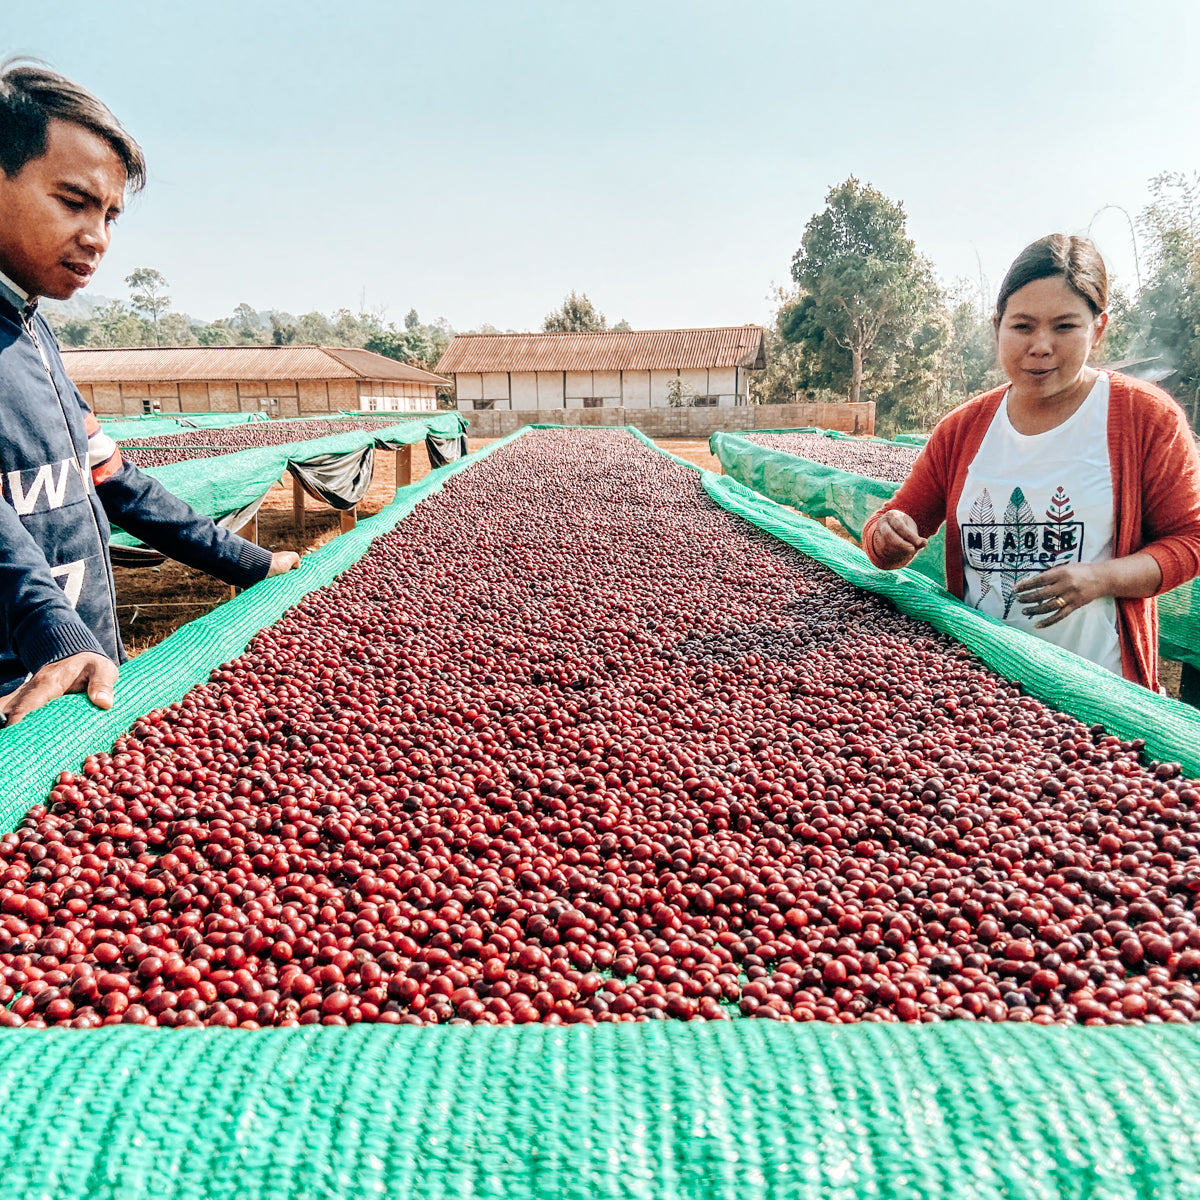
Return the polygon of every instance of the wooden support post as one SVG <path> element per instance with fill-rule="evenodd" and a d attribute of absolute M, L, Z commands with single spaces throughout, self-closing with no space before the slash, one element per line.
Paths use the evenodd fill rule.
<path fill-rule="evenodd" d="M 357 522 L 356 507 L 349 510 L 340 511 L 340 532 L 345 533 L 355 528 Z"/>
<path fill-rule="evenodd" d="M 294 525 L 297 534 L 303 536 L 305 527 L 304 498 L 304 491 L 301 483 L 297 476 L 292 476 L 293 494 Z"/>
<path fill-rule="evenodd" d="M 243 527 L 237 531 L 238 535 L 252 542 L 258 543 L 258 513 L 257 511 Z"/>
<path fill-rule="evenodd" d="M 412 483 L 412 444 L 395 449 L 395 484 L 397 488 L 408 486 Z"/>

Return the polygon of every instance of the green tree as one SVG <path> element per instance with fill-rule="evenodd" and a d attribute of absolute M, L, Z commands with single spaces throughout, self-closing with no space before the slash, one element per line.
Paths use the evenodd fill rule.
<path fill-rule="evenodd" d="M 159 323 L 160 318 L 169 311 L 170 299 L 165 290 L 168 285 L 166 280 L 160 272 L 152 268 L 138 268 L 125 277 L 125 283 L 131 290 L 131 305 L 134 311 L 147 318 L 155 346 L 161 345 Z"/>
<path fill-rule="evenodd" d="M 630 324 L 624 317 L 611 327 L 611 331 L 618 332 L 625 332 L 633 330 Z"/>
<path fill-rule="evenodd" d="M 564 331 L 576 332 L 587 331 L 603 331 L 607 325 L 605 316 L 596 309 L 586 294 L 572 291 L 563 301 L 561 306 L 547 315 L 543 324 L 543 330 L 547 332 Z"/>
<path fill-rule="evenodd" d="M 1140 329 L 1138 342 L 1146 356 L 1161 356 L 1176 372 L 1165 383 L 1190 414 L 1195 427 L 1200 416 L 1200 173 L 1167 172 L 1155 177 L 1149 185 L 1153 201 L 1142 215 L 1140 224 L 1150 243 L 1150 276 L 1138 296 L 1136 305 Z"/>
<path fill-rule="evenodd" d="M 828 192 L 825 210 L 808 221 L 801 245 L 793 259 L 792 276 L 809 302 L 801 306 L 790 326 L 793 335 L 820 344 L 828 339 L 850 356 L 848 399 L 858 402 L 871 360 L 886 331 L 893 346 L 902 346 L 927 319 L 932 272 L 907 234 L 903 206 L 852 176 Z M 833 354 L 820 354 L 828 367 Z"/>
<path fill-rule="evenodd" d="M 677 376 L 669 381 L 666 390 L 667 402 L 669 407 L 677 408 L 694 406 L 697 393 L 695 387 L 689 382 L 683 380 Z"/>
<path fill-rule="evenodd" d="M 87 345 L 91 329 L 91 323 L 89 319 L 73 319 L 65 322 L 56 332 L 60 341 L 67 346 L 80 347 Z"/>
<path fill-rule="evenodd" d="M 118 347 L 134 347 L 146 345 L 149 341 L 147 325 L 121 301 L 114 300 L 96 309 L 91 316 L 88 346 L 109 348 Z"/>
<path fill-rule="evenodd" d="M 210 346 L 226 346 L 238 344 L 238 337 L 236 331 L 232 329 L 226 320 L 220 319 L 206 326 L 197 333 L 197 340 L 201 345 Z"/>
<path fill-rule="evenodd" d="M 228 322 L 229 326 L 236 332 L 239 344 L 265 344 L 266 338 L 262 323 L 256 310 L 246 302 L 242 302 L 237 306 Z"/>
<path fill-rule="evenodd" d="M 297 339 L 300 343 L 307 345 L 325 345 L 332 344 L 334 335 L 332 327 L 328 319 L 322 313 L 314 311 L 300 316 L 297 321 L 298 332 Z"/>
<path fill-rule="evenodd" d="M 198 338 L 192 324 L 185 315 L 177 312 L 169 312 L 159 319 L 157 336 L 159 340 L 156 344 L 167 346 L 193 346 L 198 344 Z"/>
<path fill-rule="evenodd" d="M 296 321 L 287 313 L 272 311 L 269 317 L 271 329 L 271 343 L 277 346 L 293 344 L 297 341 L 299 331 Z"/>

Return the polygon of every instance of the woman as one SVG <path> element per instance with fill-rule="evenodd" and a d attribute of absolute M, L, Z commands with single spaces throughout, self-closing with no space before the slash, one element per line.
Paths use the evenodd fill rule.
<path fill-rule="evenodd" d="M 1154 597 L 1200 574 L 1200 458 L 1183 413 L 1167 393 L 1140 381 L 1087 365 L 1107 325 L 1107 272 L 1095 245 L 1086 238 L 1055 234 L 1035 242 L 1018 255 L 1001 287 L 994 319 L 999 361 L 1011 382 L 966 402 L 941 420 L 899 492 L 865 523 L 862 545 L 875 564 L 888 570 L 905 566 L 945 521 L 947 588 L 975 608 L 1035 634 L 1157 691 L 1157 612 Z"/>

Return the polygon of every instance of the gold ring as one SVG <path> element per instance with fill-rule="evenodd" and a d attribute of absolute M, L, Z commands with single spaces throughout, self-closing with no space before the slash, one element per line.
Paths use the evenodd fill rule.
<path fill-rule="evenodd" d="M 1056 596 L 1055 601 L 1056 607 L 1060 610 L 1066 606 L 1066 602 L 1065 598 L 1061 596 Z"/>

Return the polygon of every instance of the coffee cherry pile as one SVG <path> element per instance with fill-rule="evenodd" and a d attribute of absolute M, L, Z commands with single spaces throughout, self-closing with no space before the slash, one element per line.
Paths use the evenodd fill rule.
<path fill-rule="evenodd" d="M 1184 1022 L 1200 1007 L 1200 791 L 1171 764 L 1140 762 L 1140 748 L 1051 710 L 985 670 L 972 655 L 714 505 L 692 473 L 617 431 L 532 432 L 454 477 L 333 584 L 312 594 L 178 703 L 144 716 L 109 752 L 88 758 L 0 844 L 0 1024 L 91 1026 L 119 1022 L 168 1026 L 471 1022 L 511 1023 L 750 1017 L 803 1021 Z"/>
<path fill-rule="evenodd" d="M 406 413 L 391 413 L 343 420 L 318 419 L 282 422 L 258 422 L 218 429 L 198 429 L 151 438 L 130 438 L 118 442 L 125 461 L 143 468 L 164 466 L 178 462 L 226 455 L 242 450 L 311 440 L 339 433 L 388 427 L 406 419 Z"/>
<path fill-rule="evenodd" d="M 921 448 L 873 441 L 867 439 L 853 440 L 826 437 L 819 434 L 798 433 L 754 434 L 744 435 L 748 440 L 772 449 L 796 455 L 812 461 L 848 472 L 886 481 L 901 482 L 906 479 Z"/>

